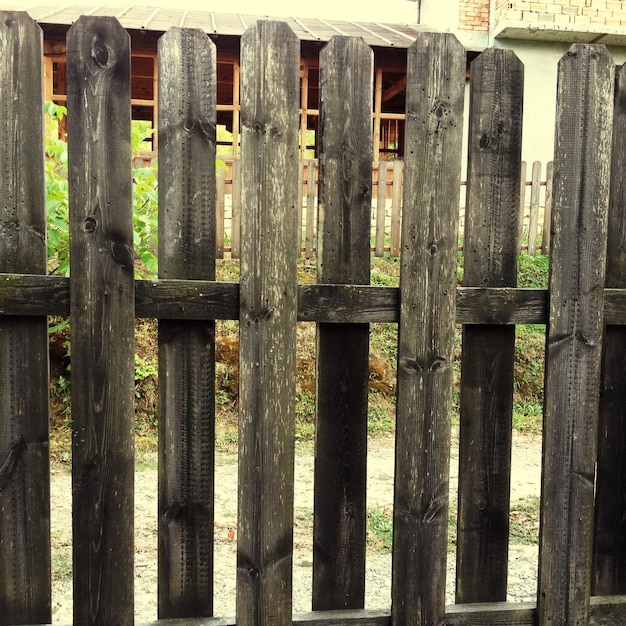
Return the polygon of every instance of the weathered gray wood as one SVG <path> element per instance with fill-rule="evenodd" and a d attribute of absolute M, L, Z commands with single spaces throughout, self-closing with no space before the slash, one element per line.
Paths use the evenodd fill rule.
<path fill-rule="evenodd" d="M 363 608 L 365 592 L 366 502 L 366 468 L 369 360 L 369 326 L 365 324 L 320 324 L 318 328 L 316 449 L 315 458 L 313 570 L 313 610 Z M 333 37 L 320 54 L 320 129 L 318 239 L 318 280 L 322 283 L 367 284 L 370 276 L 370 230 L 371 226 L 372 148 L 371 117 L 372 106 L 373 52 L 360 38 Z"/>
<path fill-rule="evenodd" d="M 239 284 L 208 281 L 161 280 L 157 281 L 137 280 L 136 285 L 136 318 L 151 317 L 162 319 L 228 319 L 235 320 L 239 318 Z M 376 322 L 397 322 L 399 314 L 399 291 L 397 287 L 304 284 L 298 286 L 298 321 L 371 323 Z M 458 287 L 456 291 L 456 323 L 461 324 L 546 324 L 548 317 L 548 293 L 546 289 L 508 288 L 484 288 Z M 16 315 L 27 316 L 56 315 L 62 317 L 69 317 L 69 280 L 65 277 L 6 274 L 0 273 L 0 316 Z M 608 289 L 604 290 L 604 320 L 607 325 L 626 325 L 626 289 Z"/>
<path fill-rule="evenodd" d="M 213 611 L 214 442 L 215 428 L 215 322 L 173 320 L 159 322 L 159 534 L 158 611 L 161 618 L 211 616 Z M 159 271 L 160 278 L 215 280 L 216 235 L 215 201 L 216 47 L 202 30 L 171 28 L 159 41 Z"/>
<path fill-rule="evenodd" d="M 447 606 L 444 622 L 447 626 L 536 626 L 536 612 L 534 603 L 485 603 Z M 298 614 L 294 615 L 293 624 L 300 626 L 350 626 L 354 624 L 362 626 L 389 626 L 391 622 L 390 612 L 385 610 L 344 610 Z M 589 626 L 613 626 L 626 622 L 626 596 L 597 596 L 591 598 Z M 144 626 L 237 626 L 234 618 L 207 618 L 187 620 L 164 620 L 148 624 Z"/>
<path fill-rule="evenodd" d="M 49 465 L 48 444 L 48 379 L 47 322 L 45 317 L 27 319 L 0 317 L 0 624 L 21 624 L 51 620 Z M 0 12 L 0 120 L 0 261 L 0 272 L 46 273 L 45 209 L 42 118 L 42 31 L 25 12 Z"/>
<path fill-rule="evenodd" d="M 334 610 L 329 611 L 318 611 L 293 615 L 293 624 L 300 626 L 385 626 L 391 625 L 390 614 L 388 610 Z M 208 619 L 164 620 L 145 625 L 148 626 L 236 626 L 236 621 L 234 617 Z"/>
<path fill-rule="evenodd" d="M 307 167 L 307 175 L 306 214 L 305 239 L 305 260 L 308 261 L 312 257 L 315 247 L 315 216 L 316 184 L 316 168 L 314 160 L 310 160 L 306 163 Z"/>
<path fill-rule="evenodd" d="M 400 256 L 401 224 L 403 183 L 404 167 L 402 161 L 394 161 L 392 164 L 392 187 L 391 210 L 390 247 L 390 256 Z"/>
<path fill-rule="evenodd" d="M 392 619 L 395 624 L 429 625 L 440 622 L 444 615 L 449 481 L 450 418 L 452 411 L 453 360 L 458 217 L 465 68 L 465 52 L 453 35 L 424 33 L 408 50 L 405 158 L 399 328 L 393 554 L 392 569 Z"/>
<path fill-rule="evenodd" d="M 529 210 L 528 252 L 529 255 L 533 256 L 536 254 L 537 244 L 539 209 L 539 202 L 541 186 L 541 162 L 535 161 L 532 166 L 531 179 L 530 205 Z"/>
<path fill-rule="evenodd" d="M 551 235 L 551 222 L 552 206 L 553 184 L 553 162 L 551 161 L 546 164 L 546 183 L 544 207 L 544 216 L 542 232 L 542 243 L 541 248 L 542 254 L 550 254 L 551 243 L 550 239 Z"/>
<path fill-rule="evenodd" d="M 216 173 L 215 213 L 216 217 L 215 238 L 216 241 L 215 254 L 216 259 L 224 259 L 225 237 L 225 216 L 226 172 L 222 167 Z M 231 214 L 231 233 L 232 231 L 232 212 Z"/>
<path fill-rule="evenodd" d="M 234 159 L 232 166 L 232 209 L 231 232 L 231 259 L 239 258 L 240 254 L 241 238 L 241 159 Z"/>
<path fill-rule="evenodd" d="M 524 227 L 526 188 L 527 164 L 526 162 L 522 161 L 521 165 L 520 176 L 519 199 L 519 204 L 520 204 L 518 216 L 519 220 L 518 225 L 518 229 L 519 251 L 521 254 Z"/>
<path fill-rule="evenodd" d="M 73 497 L 73 538 L 74 622 L 82 624 L 133 624 L 134 405 L 134 293 L 132 240 L 130 117 L 130 37 L 114 18 L 81 17 L 68 32 L 67 45 L 70 235 L 71 250 L 70 297 L 72 337 Z"/>
<path fill-rule="evenodd" d="M 586 624 L 589 617 L 589 601 L 591 588 L 594 491 L 603 318 L 603 290 L 605 278 L 607 224 L 613 98 L 614 65 L 604 46 L 573 45 L 559 62 L 554 171 L 554 193 L 550 286 L 550 309 L 546 355 L 544 430 L 538 607 L 538 624 Z"/>
<path fill-rule="evenodd" d="M 603 345 L 598 448 L 598 456 L 595 511 L 593 593 L 600 594 L 626 593 L 626 476 L 621 469 L 626 461 L 626 330 L 622 327 L 606 326 Z M 617 76 L 614 104 L 613 133 L 613 146 L 611 164 L 611 184 L 608 228 L 606 286 L 613 288 L 626 288 L 626 183 L 624 179 L 624 162 L 626 158 L 626 66 L 622 66 Z"/>
<path fill-rule="evenodd" d="M 507 590 L 509 517 L 515 326 L 479 326 L 465 325 L 463 329 L 460 406 L 459 481 L 456 587 L 456 602 L 461 603 L 506 601 Z M 523 96 L 523 65 L 512 51 L 492 48 L 484 52 L 472 62 L 470 84 L 469 152 L 464 245 L 464 285 L 479 287 L 515 287 L 517 280 L 518 229 L 519 199 L 516 194 L 520 179 Z"/>
<path fill-rule="evenodd" d="M 292 30 L 283 22 L 259 21 L 244 33 L 241 40 L 242 204 L 241 227 L 239 456 L 238 542 L 237 551 L 237 621 L 247 625 L 290 624 L 292 613 L 293 503 L 296 319 L 297 314 L 296 221 L 298 144 L 299 42 Z"/>
<path fill-rule="evenodd" d="M 376 218 L 375 241 L 375 253 L 376 257 L 384 257 L 384 252 L 386 217 L 386 211 L 387 169 L 388 163 L 385 161 L 380 161 L 378 165 L 378 176 L 377 197 Z"/>

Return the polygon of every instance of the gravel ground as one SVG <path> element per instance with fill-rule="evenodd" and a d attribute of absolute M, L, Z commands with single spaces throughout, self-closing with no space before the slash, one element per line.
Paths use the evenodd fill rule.
<path fill-rule="evenodd" d="M 235 569 L 237 485 L 236 453 L 220 452 L 217 459 L 216 485 L 221 486 L 216 497 L 215 593 L 214 608 L 215 615 L 235 615 Z M 157 502 L 156 493 L 157 469 L 145 469 L 136 473 L 136 622 L 140 623 L 156 620 L 156 588 Z M 311 444 L 299 444 L 297 448 L 295 513 L 294 586 L 294 612 L 310 611 L 312 571 L 311 520 L 313 500 L 313 452 Z M 69 472 L 62 468 L 54 468 L 52 480 L 52 517 L 53 567 L 56 573 L 53 589 L 53 624 L 71 623 L 72 590 L 69 569 L 71 561 L 71 504 Z M 391 507 L 393 500 L 393 441 L 390 437 L 371 440 L 368 455 L 368 507 Z M 540 482 L 541 444 L 539 440 L 516 436 L 514 440 L 512 482 L 512 500 L 539 495 Z M 513 545 L 510 549 L 509 578 L 509 601 L 534 601 L 537 587 L 537 545 Z M 390 605 L 391 555 L 369 551 L 367 559 L 366 609 L 387 609 Z M 448 602 L 453 603 L 454 585 L 454 552 L 448 552 Z M 451 465 L 451 499 L 456 499 L 457 457 L 453 450 Z"/>

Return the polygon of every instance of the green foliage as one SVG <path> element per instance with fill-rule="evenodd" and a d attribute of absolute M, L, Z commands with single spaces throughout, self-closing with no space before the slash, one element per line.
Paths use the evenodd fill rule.
<path fill-rule="evenodd" d="M 367 509 L 367 529 L 368 543 L 369 547 L 378 552 L 383 553 L 390 553 L 392 549 L 393 527 L 393 514 L 391 510 L 387 508 L 376 507 Z"/>
<path fill-rule="evenodd" d="M 540 254 L 532 256 L 527 254 L 523 254 L 518 257 L 518 286 L 522 288 L 547 288 L 548 283 L 549 263 L 549 256 Z"/>
<path fill-rule="evenodd" d="M 56 130 L 58 123 L 66 116 L 66 108 L 47 101 L 45 108 L 50 130 L 46 135 L 45 154 L 46 206 L 48 225 L 47 242 L 49 266 L 50 272 L 65 275 L 69 274 L 69 216 L 67 166 L 67 143 L 57 137 Z"/>
<path fill-rule="evenodd" d="M 134 168 L 132 173 L 133 179 L 133 242 L 136 255 L 140 260 L 144 270 L 144 277 L 153 278 L 157 276 L 158 266 L 158 202 L 156 165 L 152 167 Z M 142 273 L 137 268 L 136 274 Z"/>
<path fill-rule="evenodd" d="M 70 269 L 69 248 L 69 212 L 67 142 L 58 138 L 57 125 L 66 115 L 66 108 L 47 101 L 45 108 L 48 129 L 45 146 L 46 196 L 46 206 L 48 222 L 48 259 L 50 272 L 68 276 Z M 132 172 L 133 182 L 133 220 L 135 253 L 141 263 L 136 265 L 136 275 L 151 278 L 157 275 L 158 217 L 157 207 L 158 203 L 157 188 L 156 163 L 151 167 L 134 168 Z M 153 131 L 146 123 L 133 125 L 131 142 L 134 149 L 138 150 Z"/>

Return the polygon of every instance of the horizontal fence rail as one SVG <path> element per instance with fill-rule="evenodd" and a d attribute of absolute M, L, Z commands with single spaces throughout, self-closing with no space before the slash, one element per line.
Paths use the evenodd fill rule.
<path fill-rule="evenodd" d="M 159 278 L 151 281 L 133 279 L 130 135 L 130 55 L 128 35 L 114 18 L 80 17 L 68 33 L 68 126 L 72 265 L 69 278 L 46 275 L 41 32 L 24 12 L 0 13 L 0 89 L 6 126 L 0 146 L 0 529 L 0 624 L 38 624 L 51 622 L 50 491 L 46 315 L 69 317 L 72 325 L 72 468 L 74 624 L 134 624 L 133 322 L 136 317 L 155 317 L 159 324 L 158 619 L 155 624 L 470 625 L 626 624 L 625 476 L 623 472 L 626 294 L 624 159 L 624 67 L 614 88 L 614 63 L 603 46 L 573 45 L 559 64 L 555 159 L 546 176 L 542 245 L 551 251 L 551 271 L 548 289 L 517 288 L 517 255 L 527 234 L 530 254 L 540 230 L 541 169 L 533 166 L 528 219 L 524 216 L 526 177 L 520 158 L 523 66 L 511 51 L 490 48 L 474 60 L 470 88 L 468 173 L 463 228 L 465 270 L 462 287 L 456 280 L 465 76 L 465 52 L 453 35 L 425 33 L 408 49 L 406 153 L 404 162 L 383 165 L 378 177 L 403 176 L 403 187 L 372 185 L 371 152 L 372 51 L 359 39 L 334 37 L 321 54 L 320 156 L 316 173 L 298 160 L 298 40 L 283 22 L 259 21 L 242 37 L 242 158 L 231 174 L 242 190 L 233 196 L 232 250 L 241 259 L 239 283 L 214 281 L 224 228 L 215 153 L 215 47 L 202 31 L 172 28 L 160 40 Z M 537 603 L 506 603 L 510 504 L 513 355 L 516 324 L 545 324 L 547 337 L 543 467 Z M 365 610 L 368 325 L 374 321 L 398 324 L 398 376 L 390 606 Z M 214 616 L 215 320 L 240 320 L 240 380 L 236 618 Z M 312 612 L 293 615 L 295 331 L 298 320 L 318 324 Z M 463 325 L 460 392 L 459 483 L 455 604 L 445 602 L 455 323 Z M 401 256 L 399 287 L 370 286 L 371 238 Z M 296 267 L 303 240 L 318 256 L 317 284 L 298 285 Z M 372 225 L 372 198 L 387 204 L 387 186 L 402 209 L 384 230 Z M 304 184 L 318 196 L 302 202 Z"/>

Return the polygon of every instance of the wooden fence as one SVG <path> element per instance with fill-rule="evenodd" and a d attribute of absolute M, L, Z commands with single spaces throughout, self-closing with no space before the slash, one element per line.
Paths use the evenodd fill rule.
<path fill-rule="evenodd" d="M 48 421 L 47 315 L 70 316 L 72 329 L 73 509 L 74 624 L 133 624 L 133 324 L 136 316 L 159 319 L 159 624 L 235 624 L 233 619 L 213 618 L 214 320 L 240 320 L 240 388 L 236 624 L 490 625 L 626 624 L 625 457 L 626 192 L 622 174 L 626 143 L 626 70 L 622 67 L 615 90 L 614 63 L 603 46 L 573 45 L 559 64 L 549 289 L 516 289 L 523 68 L 511 50 L 488 49 L 472 67 L 464 286 L 455 285 L 466 54 L 451 34 L 424 34 L 409 48 L 400 287 L 370 287 L 372 51 L 359 39 L 335 37 L 321 53 L 318 284 L 297 285 L 298 127 L 298 40 L 283 22 L 260 21 L 242 36 L 241 280 L 236 284 L 215 282 L 215 47 L 201 31 L 171 29 L 160 39 L 159 279 L 134 281 L 131 226 L 129 37 L 114 18 L 81 17 L 69 31 L 67 51 L 71 277 L 46 276 L 41 31 L 24 13 L 3 12 L 0 24 L 2 134 L 0 151 L 0 624 L 29 624 L 51 622 Z M 513 368 L 515 324 L 547 323 L 544 445 L 537 603 L 506 603 Z M 368 323 L 399 323 L 391 606 L 364 611 L 367 430 Z M 295 327 L 299 319 L 318 323 L 317 402 L 312 613 L 292 616 L 295 359 Z M 454 324 L 463 324 L 456 604 L 445 605 Z"/>
<path fill-rule="evenodd" d="M 527 162 L 522 162 L 519 194 L 520 212 L 519 235 L 519 252 L 525 251 L 532 256 L 538 253 L 549 254 L 553 162 L 548 162 L 544 168 L 542 162 L 534 161 L 529 169 Z M 404 166 L 403 161 L 396 160 L 391 162 L 381 161 L 372 171 L 371 241 L 373 251 L 378 258 L 388 254 L 394 257 L 400 257 L 400 245 Z M 226 252 L 233 258 L 240 258 L 241 165 L 240 159 L 223 158 L 224 168 L 218 168 L 216 184 L 217 258 L 223 258 Z M 319 173 L 318 160 L 311 159 L 299 161 L 298 202 L 298 231 L 301 235 L 301 255 L 308 259 L 313 258 L 316 252 Z M 460 229 L 464 228 L 465 208 L 465 188 L 468 182 L 461 179 Z M 152 153 L 135 159 L 136 166 L 150 167 L 156 155 Z"/>

